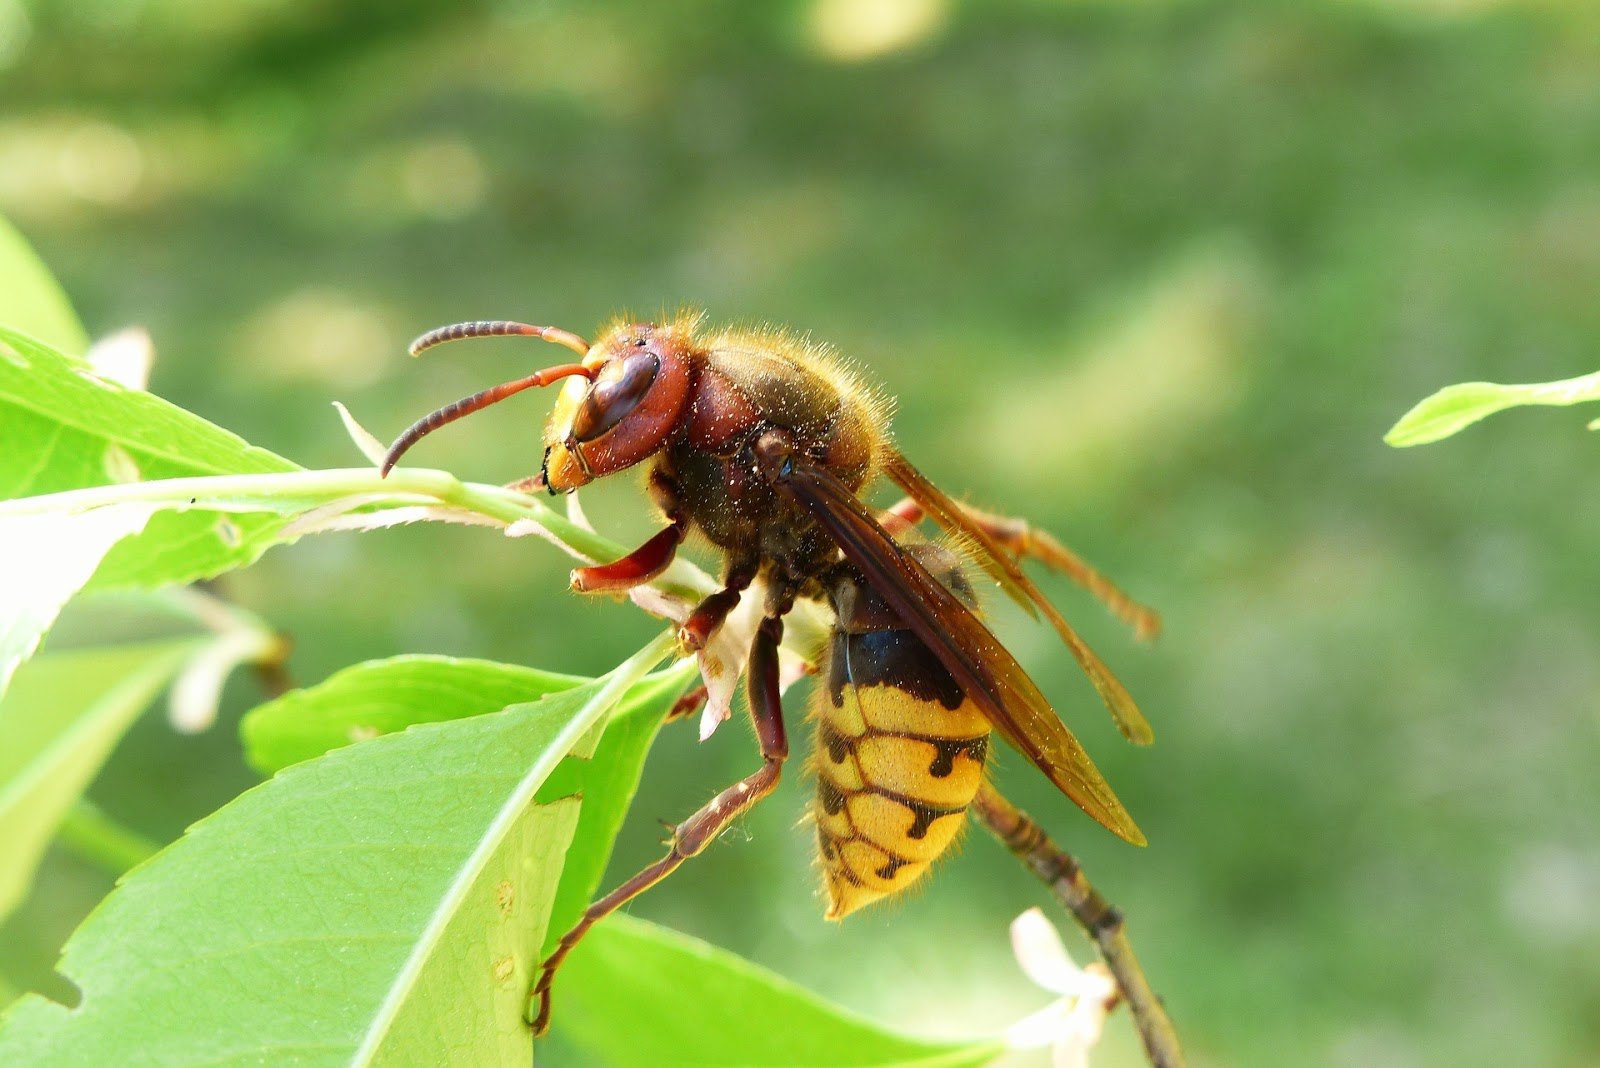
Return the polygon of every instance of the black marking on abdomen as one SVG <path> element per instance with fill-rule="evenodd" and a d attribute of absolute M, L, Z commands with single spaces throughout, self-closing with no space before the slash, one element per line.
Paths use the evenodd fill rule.
<path fill-rule="evenodd" d="M 894 854 L 890 853 L 887 861 L 874 873 L 880 878 L 888 880 L 893 878 L 897 872 L 911 862 Z"/>
<path fill-rule="evenodd" d="M 818 739 L 820 743 L 826 750 L 830 761 L 835 764 L 842 763 L 852 748 L 851 741 L 834 729 L 830 723 L 824 718 L 819 722 Z"/>
<path fill-rule="evenodd" d="M 953 773 L 955 758 L 963 753 L 980 765 L 985 762 L 989 741 L 989 735 L 966 738 L 949 738 L 904 731 L 882 731 L 869 727 L 860 739 L 849 738 L 836 730 L 827 720 L 819 721 L 818 744 L 825 749 L 831 762 L 838 765 L 854 750 L 858 741 L 871 738 L 894 738 L 931 745 L 938 751 L 928 770 L 932 778 L 945 778 Z"/>
<path fill-rule="evenodd" d="M 908 796 L 876 787 L 869 786 L 866 791 L 886 798 L 912 811 L 915 818 L 911 827 L 905 834 L 909 838 L 919 840 L 924 838 L 933 822 L 946 816 L 964 813 L 968 806 L 936 806 Z"/>
<path fill-rule="evenodd" d="M 842 707 L 845 685 L 861 687 L 888 686 L 901 691 L 920 701 L 935 702 L 950 710 L 958 708 L 965 699 L 962 689 L 935 653 L 909 630 L 886 630 L 857 634 L 836 631 L 831 642 L 827 691 L 834 707 Z"/>
<path fill-rule="evenodd" d="M 929 767 L 929 775 L 934 778 L 945 778 L 953 773 L 955 757 L 965 752 L 971 759 L 980 764 L 985 760 L 989 738 L 985 735 L 976 738 L 968 739 L 944 739 L 928 738 L 923 740 L 933 743 L 937 749 L 937 755 Z"/>
<path fill-rule="evenodd" d="M 824 810 L 829 815 L 836 815 L 844 808 L 845 798 L 840 789 L 824 775 L 817 775 L 818 795 Z"/>

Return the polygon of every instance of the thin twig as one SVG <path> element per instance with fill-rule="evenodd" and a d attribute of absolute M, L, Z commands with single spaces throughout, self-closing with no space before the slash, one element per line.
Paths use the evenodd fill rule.
<path fill-rule="evenodd" d="M 1179 1040 L 1163 1005 L 1151 988 L 1128 940 L 1121 912 L 1109 904 L 1089 882 L 1076 859 L 1055 845 L 1035 822 L 985 782 L 973 805 L 980 822 L 1045 883 L 1085 930 L 1114 976 L 1130 1009 L 1151 1064 L 1158 1068 L 1181 1068 L 1185 1063 Z"/>

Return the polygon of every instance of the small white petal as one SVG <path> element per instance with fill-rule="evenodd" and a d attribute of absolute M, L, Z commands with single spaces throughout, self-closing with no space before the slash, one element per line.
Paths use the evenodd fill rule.
<path fill-rule="evenodd" d="M 1052 1046 L 1060 1037 L 1069 1009 L 1067 1001 L 1058 1000 L 1018 1021 L 1006 1030 L 1006 1043 L 1008 1048 L 1014 1050 L 1032 1050 Z"/>
<path fill-rule="evenodd" d="M 1080 971 L 1074 982 L 1081 992 L 1069 995 L 1019 1021 L 1006 1031 L 1008 1047 L 1015 1050 L 1052 1048 L 1052 1065 L 1058 1068 L 1087 1068 L 1089 1051 L 1100 1041 L 1106 1016 L 1115 1002 L 1117 987 L 1113 978 L 1104 965 L 1097 962 Z M 1037 935 L 1037 930 L 1027 931 L 1036 924 L 1031 921 L 1022 924 L 1025 935 Z"/>
<path fill-rule="evenodd" d="M 152 338 L 146 328 L 137 326 L 123 329 L 96 340 L 85 355 L 86 362 L 96 374 L 131 389 L 144 391 L 147 387 L 149 376 L 155 356 Z"/>
<path fill-rule="evenodd" d="M 790 687 L 816 670 L 815 666 L 798 654 L 785 646 L 780 646 L 779 651 L 780 670 L 779 685 L 780 693 L 786 693 Z"/>
<path fill-rule="evenodd" d="M 762 619 L 762 609 L 765 598 L 764 584 L 758 581 L 745 591 L 739 602 L 699 655 L 702 677 L 707 687 L 708 699 L 701 718 L 700 735 L 702 741 L 710 737 L 720 723 L 730 718 L 733 698 L 740 678 L 746 673 L 754 637 Z"/>
<path fill-rule="evenodd" d="M 1057 1042 L 1052 1049 L 1051 1068 L 1089 1068 L 1088 1052 L 1091 1044 L 1086 1044 L 1075 1039 L 1070 1038 Z"/>
<path fill-rule="evenodd" d="M 215 722 L 222 690 L 228 676 L 239 664 L 261 659 L 275 648 L 276 638 L 269 633 L 247 629 L 235 629 L 221 634 L 192 657 L 174 680 L 169 697 L 169 722 L 180 733 L 193 734 L 206 730 Z"/>
<path fill-rule="evenodd" d="M 579 498 L 580 496 L 576 490 L 566 494 L 566 513 L 569 520 L 586 531 L 593 533 L 594 529 L 587 517 Z"/>
<path fill-rule="evenodd" d="M 650 585 L 640 585 L 628 589 L 630 599 L 639 607 L 648 613 L 662 619 L 681 624 L 687 617 L 692 608 L 684 599 L 672 595 Z"/>
<path fill-rule="evenodd" d="M 1116 987 L 1111 977 L 1091 965 L 1085 972 L 1086 976 L 1097 981 L 1096 992 L 1078 998 L 1063 1023 L 1062 1029 L 1053 1051 L 1053 1064 L 1061 1068 L 1087 1068 L 1089 1050 L 1098 1044 L 1102 1035 L 1104 1022 L 1116 992 Z"/>
<path fill-rule="evenodd" d="M 346 431 L 358 449 L 367 460 L 375 465 L 381 465 L 387 453 L 387 447 L 361 425 L 341 402 L 334 401 L 333 405 L 337 410 Z"/>
<path fill-rule="evenodd" d="M 1024 912 L 1012 922 L 1010 929 L 1013 952 L 1023 972 L 1037 985 L 1059 995 L 1078 995 L 1082 990 L 1081 971 L 1069 955 L 1056 929 L 1037 907 Z"/>
<path fill-rule="evenodd" d="M 701 716 L 699 734 L 702 741 L 708 739 L 722 722 L 730 718 L 733 698 L 740 678 L 746 671 L 751 645 L 761 618 L 760 609 L 764 599 L 762 583 L 754 583 L 698 656 L 701 675 L 708 695 Z M 645 611 L 681 625 L 690 615 L 694 606 L 684 599 L 672 596 L 650 586 L 638 586 L 629 591 L 630 599 Z"/>

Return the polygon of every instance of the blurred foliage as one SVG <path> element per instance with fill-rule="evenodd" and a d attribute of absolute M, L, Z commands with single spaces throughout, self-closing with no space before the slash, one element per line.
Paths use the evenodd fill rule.
<path fill-rule="evenodd" d="M 1049 526 L 1168 617 L 1161 644 L 1143 651 L 1063 584 L 1051 583 L 1156 723 L 1155 749 L 1124 747 L 1048 634 L 999 611 L 1001 631 L 1078 730 L 1153 842 L 1137 852 L 1096 831 L 1015 758 L 1001 760 L 1000 781 L 1072 848 L 1130 919 L 1133 940 L 1199 1063 L 1584 1064 L 1600 1059 L 1600 653 L 1599 498 L 1584 493 L 1594 443 L 1553 419 L 1509 418 L 1434 449 L 1397 454 L 1380 441 L 1395 415 L 1442 381 L 1550 381 L 1593 370 L 1600 333 L 1600 12 L 1580 0 L 1004 2 L 394 3 L 0 0 L 0 204 L 63 279 L 94 335 L 139 322 L 157 342 L 154 390 L 303 465 L 359 463 L 327 402 L 340 398 L 382 436 L 424 411 L 552 356 L 509 341 L 403 359 L 404 340 L 437 322 L 506 314 L 587 331 L 613 311 L 702 303 L 717 318 L 787 321 L 840 345 L 896 398 L 903 449 L 947 488 Z M 1043 892 L 979 836 L 913 900 L 832 927 L 821 922 L 799 773 L 772 802 L 632 910 L 724 945 L 868 1014 L 938 1034 L 1002 1025 L 1041 1003 L 1009 961 L 1004 925 Z M 227 582 L 228 593 L 297 637 L 293 673 L 313 682 L 358 659 L 412 652 L 492 657 L 570 673 L 604 671 L 652 631 L 634 609 L 565 594 L 566 564 L 541 546 L 468 529 L 411 529 L 279 549 Z M 230 729 L 179 739 L 152 716 L 129 735 L 92 795 L 142 833 L 164 840 L 253 781 Z M 660 737 L 612 877 L 655 856 L 658 827 L 754 766 L 754 746 L 735 728 L 702 745 L 678 728 Z M 0 986 L 50 985 L 55 952 L 110 878 L 55 852 L 31 901 L 0 930 Z M 513 479 L 535 467 L 544 402 L 527 397 L 428 440 L 415 459 L 485 481 Z M 585 496 L 591 517 L 621 541 L 651 528 L 639 494 L 626 483 Z M 1136 1043 L 1122 1020 L 1096 1063 L 1137 1063 Z M 235 715 L 259 698 L 243 680 L 228 690 Z"/>
<path fill-rule="evenodd" d="M 1385 442 L 1397 447 L 1407 447 L 1441 440 L 1497 412 L 1520 406 L 1566 406 L 1600 400 L 1600 371 L 1575 378 L 1543 383 L 1510 385 L 1480 382 L 1462 383 L 1445 387 L 1421 401 L 1403 416 L 1385 436 Z M 1587 424 L 1590 430 L 1600 429 L 1600 418 Z"/>

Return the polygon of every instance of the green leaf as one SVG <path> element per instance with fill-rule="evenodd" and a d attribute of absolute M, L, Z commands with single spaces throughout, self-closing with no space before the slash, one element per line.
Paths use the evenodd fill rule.
<path fill-rule="evenodd" d="M 147 1062 L 168 1065 L 284 1063 L 337 1064 L 528 1063 L 532 1045 L 521 1015 L 551 898 L 577 814 L 573 801 L 535 806 L 534 795 L 556 764 L 672 646 L 665 633 L 603 679 L 494 714 L 420 726 L 296 765 L 231 802 L 126 878 L 68 942 L 60 970 L 83 991 L 76 1009 L 28 995 L 0 1022 L 0 1064 L 120 1064 L 133 1049 Z"/>
<path fill-rule="evenodd" d="M 105 557 L 119 542 L 144 530 L 154 509 L 146 504 L 124 504 L 95 509 L 79 515 L 61 514 L 9 517 L 0 523 L 0 625 L 0 696 L 4 693 L 16 669 L 31 656 L 66 602 L 88 582 Z"/>
<path fill-rule="evenodd" d="M 22 497 L 93 486 L 191 476 L 294 471 L 297 466 L 147 392 L 127 388 L 96 375 L 81 364 L 16 331 L 0 328 L 0 497 Z M 228 514 L 219 510 L 198 508 L 158 512 L 138 537 L 129 539 L 112 553 L 94 579 L 95 588 L 156 585 L 201 579 L 253 561 L 272 543 L 283 518 L 266 514 Z"/>
<path fill-rule="evenodd" d="M 968 1042 L 934 1042 L 896 1034 L 748 962 L 689 937 L 619 914 L 598 925 L 573 952 L 555 982 L 552 1025 L 568 1041 L 610 1065 L 797 1066 L 890 1066 L 938 1068 L 985 1064 L 1005 1050 L 1004 1041 L 991 1037 Z"/>
<path fill-rule="evenodd" d="M 293 691 L 253 709 L 243 719 L 240 729 L 248 762 L 265 775 L 356 741 L 391 733 L 419 723 L 456 719 L 488 713 L 576 686 L 587 680 L 504 663 L 426 655 L 407 655 L 361 663 L 342 670 L 315 686 Z"/>
<path fill-rule="evenodd" d="M 340 671 L 318 685 L 286 694 L 247 713 L 240 727 L 249 763 L 267 774 L 350 743 L 401 730 L 413 724 L 480 715 L 580 684 L 582 679 L 504 663 L 426 655 L 407 655 L 359 664 Z M 577 831 L 567 857 L 548 932 L 546 952 L 594 897 L 617 834 L 636 789 L 645 759 L 668 708 L 695 672 L 691 661 L 641 681 L 606 724 L 597 743 L 578 744 L 537 794 L 541 803 L 579 794 L 582 800 Z"/>
<path fill-rule="evenodd" d="M 1441 440 L 1494 413 L 1517 406 L 1565 406 L 1600 400 L 1600 372 L 1550 383 L 1509 385 L 1482 382 L 1464 383 L 1446 387 L 1426 398 L 1405 414 L 1385 436 L 1385 443 L 1395 447 L 1407 447 Z"/>
<path fill-rule="evenodd" d="M 0 918 L 9 913 L 24 898 L 45 848 L 122 735 L 189 657 L 204 644 L 202 638 L 55 653 L 30 662 L 20 672 L 0 708 Z"/>
<path fill-rule="evenodd" d="M 82 356 L 89 347 L 88 336 L 61 287 L 23 236 L 4 218 L 0 216 L 0 324 L 16 328 L 65 353 Z"/>
<path fill-rule="evenodd" d="M 566 858 L 541 957 L 549 953 L 563 934 L 573 926 L 596 895 L 616 839 L 638 787 L 645 760 L 669 708 L 698 670 L 694 661 L 689 660 L 642 681 L 612 717 L 592 753 L 586 754 L 577 746 L 540 790 L 540 801 L 575 795 L 582 797 L 578 826 Z"/>
<path fill-rule="evenodd" d="M 58 830 L 57 842 L 115 875 L 121 875 L 159 852 L 161 845 L 115 820 L 86 798 L 79 797 Z"/>

